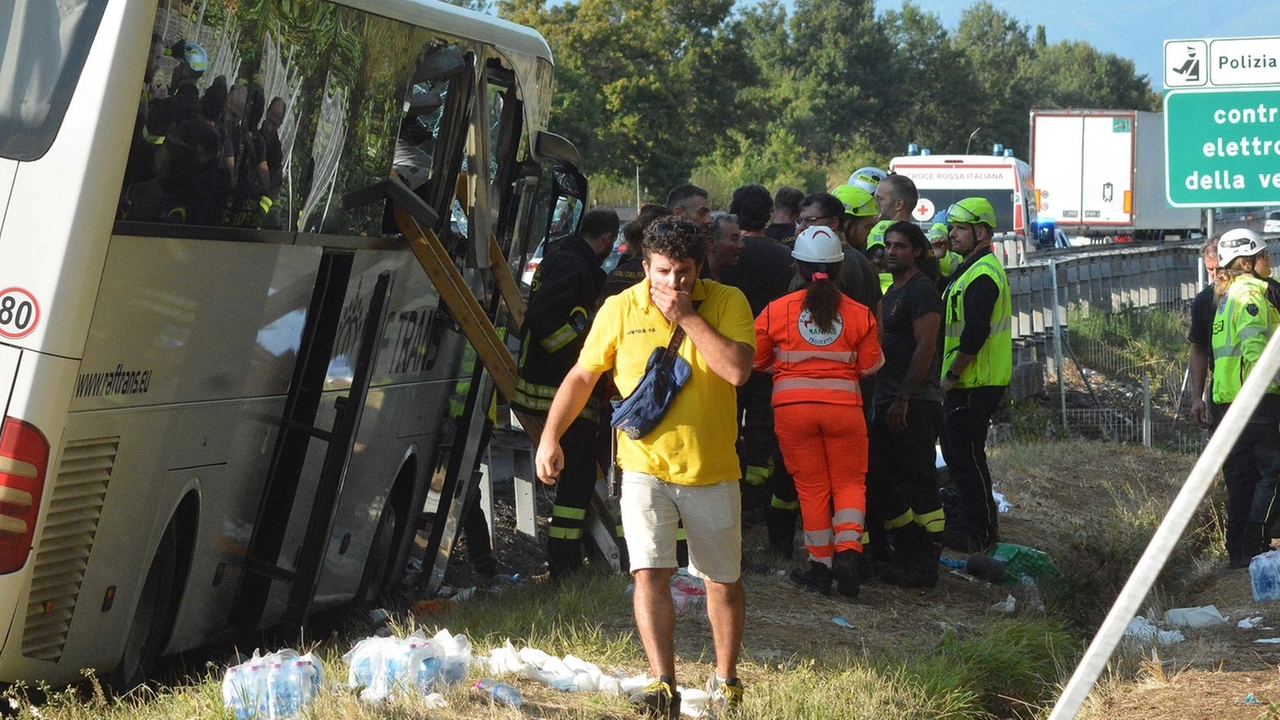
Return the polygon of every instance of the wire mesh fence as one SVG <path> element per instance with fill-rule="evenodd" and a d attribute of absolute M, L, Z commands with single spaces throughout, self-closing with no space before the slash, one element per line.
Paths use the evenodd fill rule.
<path fill-rule="evenodd" d="M 1027 432 L 1140 444 L 1185 452 L 1199 452 L 1208 436 L 1187 418 L 1190 400 L 1186 369 L 1190 303 L 1205 277 L 1200 265 L 1198 244 L 1188 244 L 1133 248 L 1044 261 L 1008 269 L 1013 303 L 1013 328 L 1016 341 L 1043 360 L 1045 391 L 1055 408 L 1025 428 Z"/>

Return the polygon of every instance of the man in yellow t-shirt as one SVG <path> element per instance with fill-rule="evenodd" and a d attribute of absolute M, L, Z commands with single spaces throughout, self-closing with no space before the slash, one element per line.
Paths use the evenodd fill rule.
<path fill-rule="evenodd" d="M 638 386 L 654 348 L 666 347 L 678 325 L 686 333 L 678 354 L 690 365 L 691 375 L 656 428 L 638 440 L 619 435 L 618 462 L 623 471 L 621 510 L 631 570 L 635 580 L 634 605 L 637 626 L 655 681 L 632 699 L 652 717 L 678 717 L 679 698 L 674 677 L 674 609 L 669 585 L 676 568 L 676 528 L 683 521 L 692 573 L 704 579 L 716 653 L 716 674 L 708 684 L 712 704 L 731 709 L 740 706 L 743 691 L 735 673 L 746 611 L 740 578 L 741 544 L 739 466 L 734 444 L 738 435 L 735 388 L 749 379 L 754 351 L 754 327 L 749 305 L 741 290 L 698 277 L 705 258 L 706 230 L 684 220 L 667 216 L 647 229 L 643 241 L 645 280 L 605 302 L 596 317 L 576 363 L 563 382 L 551 406 L 535 459 L 540 480 L 553 485 L 564 467 L 560 438 L 584 405 L 601 373 L 613 369 L 616 386 L 625 397 Z"/>

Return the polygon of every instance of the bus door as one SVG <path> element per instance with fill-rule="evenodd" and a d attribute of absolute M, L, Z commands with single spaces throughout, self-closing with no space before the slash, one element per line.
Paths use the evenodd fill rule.
<path fill-rule="evenodd" d="M 281 621 L 295 625 L 306 622 L 329 548 L 329 541 L 370 380 L 369 374 L 387 316 L 386 305 L 390 290 L 390 273 L 380 276 L 363 316 L 348 324 L 362 329 L 354 357 L 341 358 L 350 377 L 350 392 L 339 403 L 331 430 L 315 427 L 322 393 L 334 371 L 339 333 L 349 304 L 348 291 L 353 275 L 354 253 L 351 249 L 326 248 L 316 282 L 300 349 L 266 483 L 244 563 L 245 569 L 232 616 L 247 630 L 261 622 L 275 582 L 283 582 L 290 589 Z M 472 97 L 471 58 L 455 46 L 428 45 L 422 52 L 405 94 L 393 169 L 420 203 L 454 210 L 436 214 L 431 228 L 462 256 L 467 250 L 453 239 L 465 237 L 468 221 L 454 197 L 462 159 Z M 289 527 L 313 439 L 324 441 L 327 447 L 292 569 L 281 559 L 289 538 L 300 531 Z M 356 191 L 345 198 L 346 211 L 360 214 L 377 205 L 368 191 Z M 396 231 L 390 201 L 382 212 L 383 234 Z M 401 522 L 390 546 L 400 546 L 410 523 Z M 373 590 L 361 588 L 377 595 L 390 577 L 383 568 Z"/>

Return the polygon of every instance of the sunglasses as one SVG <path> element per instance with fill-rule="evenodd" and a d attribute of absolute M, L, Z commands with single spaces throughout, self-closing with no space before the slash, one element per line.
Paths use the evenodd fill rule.
<path fill-rule="evenodd" d="M 976 214 L 964 207 L 958 204 L 953 204 L 948 208 L 946 218 L 948 224 L 955 223 L 974 224 L 980 222 L 980 217 Z"/>
<path fill-rule="evenodd" d="M 799 216 L 795 222 L 796 227 L 804 227 L 823 220 L 831 219 L 835 216 L 828 216 L 825 215 L 821 216 Z"/>
<path fill-rule="evenodd" d="M 855 207 L 846 206 L 845 211 L 847 215 L 860 216 L 875 215 L 879 213 L 879 207 L 874 197 L 872 197 Z"/>

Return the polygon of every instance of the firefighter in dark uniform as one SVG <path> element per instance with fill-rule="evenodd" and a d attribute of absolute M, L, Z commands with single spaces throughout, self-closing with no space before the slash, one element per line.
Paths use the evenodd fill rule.
<path fill-rule="evenodd" d="M 523 332 L 519 376 L 513 406 L 525 412 L 545 418 L 561 382 L 577 360 L 606 277 L 600 265 L 610 253 L 619 231 L 619 218 L 613 210 L 594 209 L 584 215 L 578 235 L 568 235 L 553 242 L 534 276 Z M 601 436 L 601 413 L 605 405 L 602 398 L 594 395 L 561 440 L 566 462 L 559 481 L 548 536 L 548 567 L 553 580 L 562 580 L 582 567 L 582 538 L 585 514 L 595 483 Z"/>

